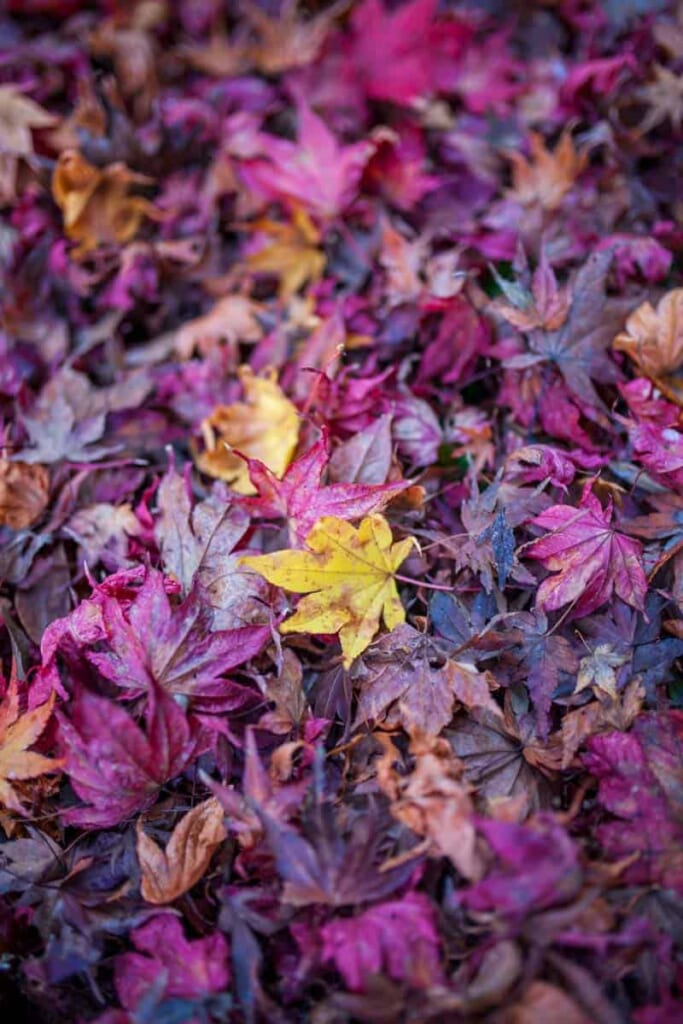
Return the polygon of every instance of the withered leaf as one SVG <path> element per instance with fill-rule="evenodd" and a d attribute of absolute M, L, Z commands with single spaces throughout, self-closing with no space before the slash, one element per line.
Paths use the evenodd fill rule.
<path fill-rule="evenodd" d="M 223 841 L 227 834 L 223 821 L 224 813 L 218 800 L 212 797 L 193 808 L 176 825 L 164 850 L 145 834 L 141 818 L 137 823 L 137 852 L 142 874 L 141 893 L 146 902 L 154 904 L 164 904 L 172 902 L 193 887 L 203 875 L 216 849 Z"/>

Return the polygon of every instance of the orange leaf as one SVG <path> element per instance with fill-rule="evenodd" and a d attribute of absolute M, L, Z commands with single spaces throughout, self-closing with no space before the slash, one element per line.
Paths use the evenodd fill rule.
<path fill-rule="evenodd" d="M 227 834 L 223 821 L 224 813 L 217 799 L 210 798 L 189 811 L 176 826 L 164 851 L 143 832 L 141 818 L 137 824 L 137 852 L 142 874 L 141 892 L 144 899 L 149 903 L 160 905 L 171 902 L 192 888 L 203 875 L 216 849 L 223 841 Z"/>
<path fill-rule="evenodd" d="M 615 349 L 625 352 L 635 363 L 639 370 L 647 376 L 654 379 L 673 373 L 683 364 L 683 287 L 667 292 L 659 302 L 656 309 L 648 302 L 641 304 L 627 319 L 624 331 L 617 335 L 612 344 Z"/>
<path fill-rule="evenodd" d="M 103 243 L 125 243 L 131 241 L 139 230 L 145 216 L 159 220 L 166 216 L 145 198 L 128 194 L 133 184 L 149 184 L 150 178 L 133 172 L 122 163 L 111 164 L 101 170 L 90 164 L 77 151 L 68 149 L 60 155 L 52 179 L 53 198 L 62 211 L 65 232 L 69 238 L 80 243 L 73 255 L 78 258 Z"/>
<path fill-rule="evenodd" d="M 324 270 L 326 259 L 325 255 L 318 247 L 320 234 L 307 213 L 299 208 L 294 213 L 291 225 L 267 220 L 258 221 L 249 227 L 264 232 L 273 240 L 261 249 L 247 256 L 246 263 L 252 271 L 276 274 L 280 278 L 279 297 L 285 301 L 296 293 L 306 282 L 319 280 Z"/>
<path fill-rule="evenodd" d="M 44 466 L 37 464 L 33 465 L 18 461 L 14 462 L 0 458 L 0 525 L 8 526 L 16 530 L 24 529 L 36 521 L 46 508 L 49 494 L 49 475 Z"/>
<path fill-rule="evenodd" d="M 12 785 L 14 781 L 33 779 L 48 772 L 59 770 L 63 764 L 62 760 L 49 758 L 27 750 L 41 735 L 51 715 L 54 702 L 54 693 L 47 702 L 32 710 L 20 715 L 17 682 L 13 674 L 3 702 L 0 706 L 0 804 L 22 814 L 23 807 Z"/>
<path fill-rule="evenodd" d="M 538 203 L 546 210 L 553 210 L 557 208 L 587 164 L 587 152 L 575 150 L 570 134 L 565 130 L 553 152 L 547 148 L 541 135 L 534 132 L 530 133 L 531 160 L 527 160 L 522 154 L 514 151 L 507 151 L 506 155 L 512 164 L 513 189 L 508 192 L 509 197 L 526 206 Z"/>

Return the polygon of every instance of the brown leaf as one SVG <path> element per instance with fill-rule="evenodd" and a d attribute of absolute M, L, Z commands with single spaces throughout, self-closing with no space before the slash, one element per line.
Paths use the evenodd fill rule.
<path fill-rule="evenodd" d="M 0 459 L 0 525 L 8 526 L 16 530 L 24 529 L 30 526 L 41 516 L 47 505 L 49 494 L 49 474 L 44 466 L 37 464 L 32 465 L 22 462 L 11 462 L 6 459 Z"/>
<path fill-rule="evenodd" d="M 511 150 L 506 153 L 512 164 L 513 189 L 507 194 L 522 205 L 540 204 L 546 210 L 555 210 L 572 187 L 576 179 L 587 165 L 587 152 L 575 150 L 570 132 L 565 130 L 553 152 L 547 148 L 541 134 L 530 132 L 531 159 L 529 160 L 520 153 Z"/>
<path fill-rule="evenodd" d="M 507 1010 L 504 1018 L 505 1024 L 545 1024 L 549 1021 L 556 1021 L 565 1024 L 590 1024 L 590 1020 L 573 1000 L 559 988 L 543 981 L 534 981 L 527 988 L 522 998 Z"/>
<path fill-rule="evenodd" d="M 15 781 L 33 779 L 45 773 L 61 769 L 63 761 L 46 757 L 28 750 L 43 732 L 51 715 L 54 702 L 54 695 L 45 703 L 23 714 L 19 714 L 19 701 L 17 681 L 13 674 L 3 702 L 0 706 L 0 804 L 22 814 L 23 807 L 13 787 Z"/>
<path fill-rule="evenodd" d="M 412 735 L 410 749 L 415 758 L 415 767 L 410 775 L 399 773 L 393 766 L 398 754 L 388 736 L 376 735 L 386 750 L 376 765 L 378 784 L 391 801 L 391 813 L 413 831 L 429 840 L 431 856 L 447 856 L 464 877 L 473 882 L 482 876 L 484 865 L 477 843 L 476 831 L 473 823 L 474 807 L 471 796 L 472 788 L 463 780 L 463 765 L 454 755 L 448 742 L 415 730 Z"/>
<path fill-rule="evenodd" d="M 49 113 L 22 92 L 16 85 L 1 85 L 0 90 L 0 203 L 12 203 L 16 198 L 17 173 L 19 160 L 34 155 L 32 130 L 51 127 L 56 124 L 58 119 Z"/>
<path fill-rule="evenodd" d="M 65 231 L 68 237 L 79 244 L 73 252 L 74 257 L 79 258 L 103 243 L 123 243 L 131 241 L 139 230 L 145 216 L 161 221 L 166 215 L 143 197 L 128 194 L 133 184 L 149 184 L 150 179 L 132 171 L 122 163 L 111 164 L 101 170 L 89 163 L 76 150 L 65 150 L 60 156 L 54 171 L 52 181 L 53 198 L 62 211 Z"/>
<path fill-rule="evenodd" d="M 158 905 L 171 902 L 192 888 L 203 875 L 216 849 L 223 841 L 227 834 L 223 821 L 224 812 L 217 799 L 212 797 L 198 805 L 186 814 L 174 828 L 167 846 L 164 851 L 144 833 L 141 818 L 137 824 L 137 852 L 142 874 L 141 893 L 146 902 Z"/>
<path fill-rule="evenodd" d="M 612 345 L 616 350 L 625 352 L 633 361 L 640 372 L 654 379 L 673 373 L 683 364 L 683 287 L 669 292 L 661 298 L 656 309 L 648 302 L 643 303 L 628 317 L 624 330 L 615 337 Z"/>
<path fill-rule="evenodd" d="M 196 348 L 204 357 L 223 340 L 232 345 L 239 343 L 253 343 L 259 341 L 264 333 L 256 316 L 260 307 L 249 299 L 240 295 L 227 295 L 220 299 L 208 313 L 185 323 L 176 331 L 174 341 L 175 350 L 181 359 L 190 359 Z"/>

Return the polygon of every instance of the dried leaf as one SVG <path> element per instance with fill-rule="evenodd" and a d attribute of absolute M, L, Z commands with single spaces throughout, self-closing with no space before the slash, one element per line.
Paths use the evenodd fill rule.
<path fill-rule="evenodd" d="M 24 529 L 30 526 L 40 517 L 47 507 L 50 487 L 49 473 L 44 466 L 37 464 L 30 465 L 21 461 L 13 462 L 6 459 L 0 459 L 0 525 L 8 526 L 16 530 Z"/>
<path fill-rule="evenodd" d="M 42 734 L 51 716 L 54 704 L 54 694 L 46 703 L 20 715 L 17 677 L 13 674 L 3 701 L 0 705 L 0 804 L 20 814 L 24 813 L 24 808 L 13 786 L 14 782 L 36 778 L 48 772 L 61 771 L 64 761 L 47 757 L 28 750 Z"/>
<path fill-rule="evenodd" d="M 216 849 L 226 837 L 227 833 L 223 822 L 224 812 L 217 799 L 211 798 L 191 809 L 175 826 L 164 851 L 144 833 L 141 818 L 137 824 L 137 852 L 142 874 L 141 893 L 146 902 L 159 905 L 172 902 L 193 887 L 203 875 Z"/>
<path fill-rule="evenodd" d="M 683 363 L 683 287 L 669 292 L 660 299 L 656 309 L 648 302 L 643 303 L 627 319 L 624 331 L 618 334 L 613 341 L 613 346 L 616 350 L 626 352 L 643 374 L 654 379 L 674 373 Z"/>
<path fill-rule="evenodd" d="M 535 132 L 530 133 L 531 160 L 529 160 L 520 153 L 508 150 L 506 154 L 512 165 L 513 189 L 508 192 L 510 197 L 523 205 L 538 203 L 546 210 L 551 211 L 556 209 L 573 186 L 576 180 L 587 164 L 587 151 L 575 150 L 570 132 L 565 130 L 553 151 L 546 147 L 543 137 Z"/>
<path fill-rule="evenodd" d="M 297 446 L 299 431 L 299 415 L 296 408 L 283 393 L 273 373 L 266 377 L 256 377 L 248 366 L 243 366 L 239 372 L 246 400 L 227 406 L 220 406 L 201 424 L 207 450 L 195 457 L 198 467 L 212 477 L 223 479 L 239 494 L 254 494 L 247 463 L 230 449 L 237 449 L 245 457 L 258 459 L 277 477 L 283 477 Z"/>

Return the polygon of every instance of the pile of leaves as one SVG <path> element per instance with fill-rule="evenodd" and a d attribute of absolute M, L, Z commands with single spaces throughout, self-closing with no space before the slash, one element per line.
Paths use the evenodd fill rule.
<path fill-rule="evenodd" d="M 406 0 L 340 0 L 330 5 L 218 0 L 6 0 L 0 19 L 0 419 L 0 997 L 7 1019 L 114 1024 L 425 1022 L 668 1024 L 683 1019 L 683 421 L 683 5 L 659 0 Z"/>

